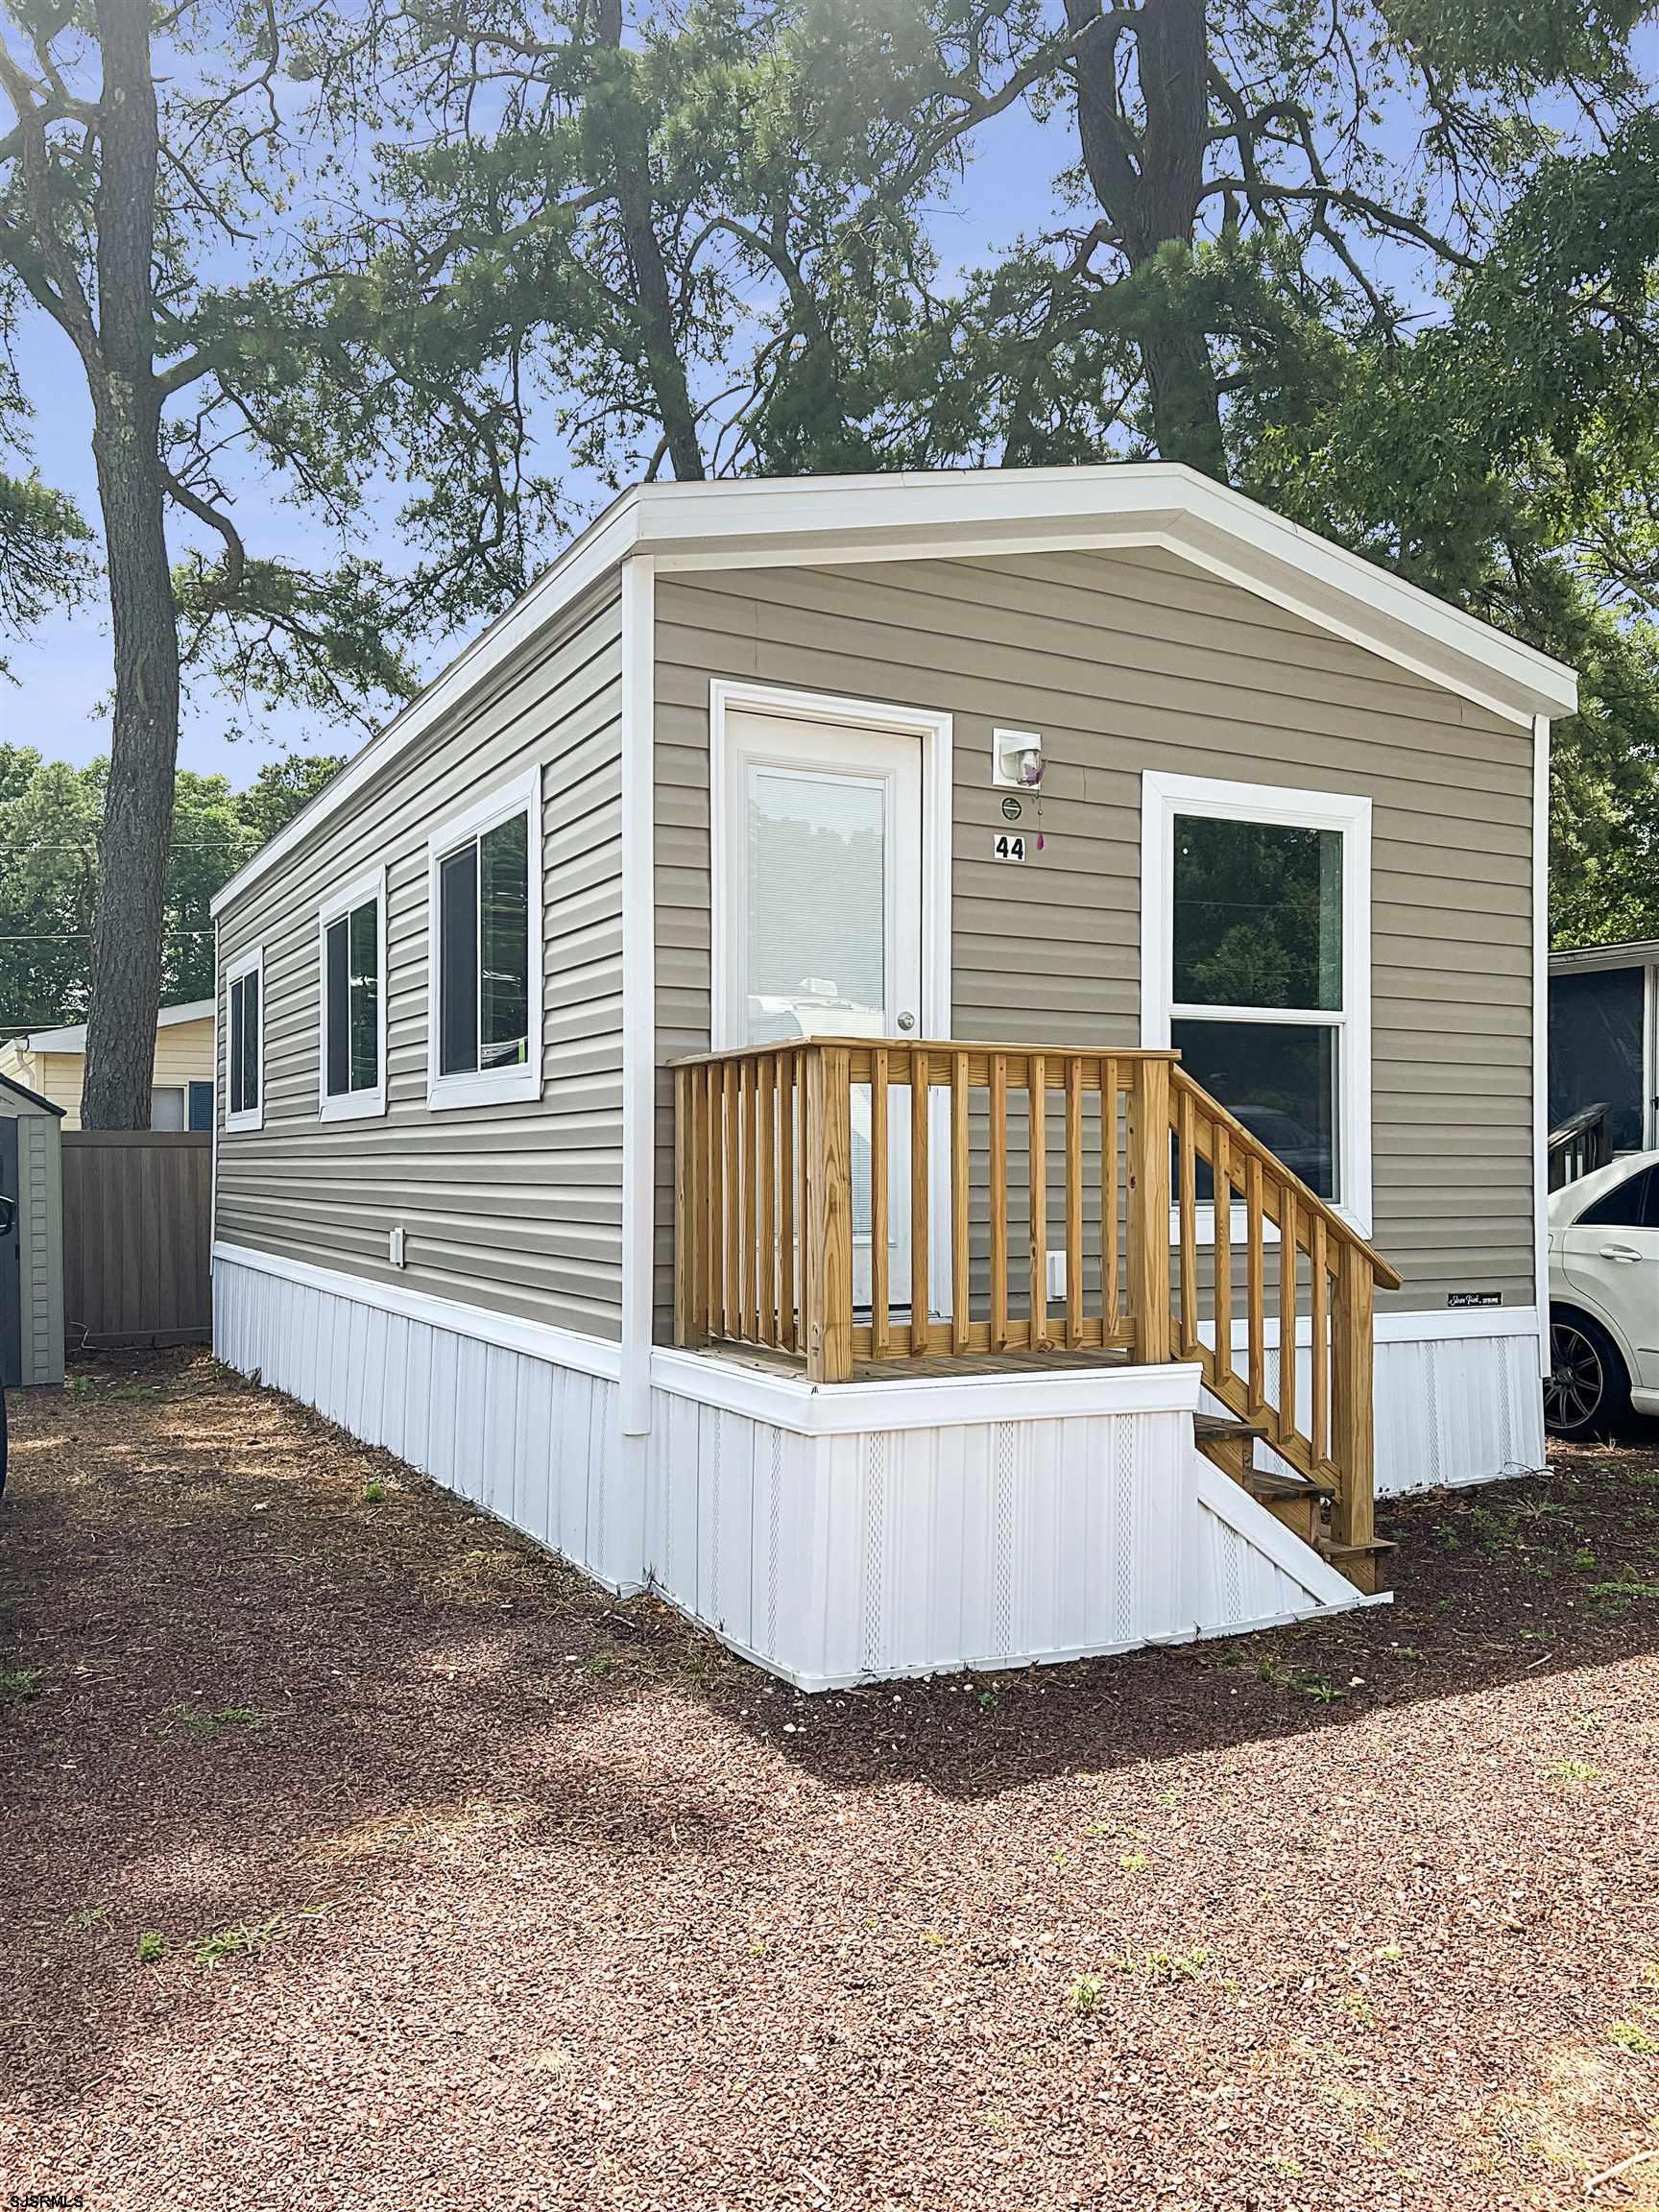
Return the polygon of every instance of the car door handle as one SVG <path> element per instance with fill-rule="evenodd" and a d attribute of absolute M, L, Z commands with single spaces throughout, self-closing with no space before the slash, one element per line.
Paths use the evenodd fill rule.
<path fill-rule="evenodd" d="M 1641 1261 L 1644 1255 L 1640 1249 L 1624 1244 L 1611 1244 L 1601 1248 L 1600 1257 L 1623 1262 L 1636 1262 Z"/>

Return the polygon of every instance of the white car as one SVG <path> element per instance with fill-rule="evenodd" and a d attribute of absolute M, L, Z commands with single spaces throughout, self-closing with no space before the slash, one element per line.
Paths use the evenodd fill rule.
<path fill-rule="evenodd" d="M 1628 1410 L 1659 1417 L 1659 1150 L 1627 1154 L 1551 1193 L 1548 1203 L 1551 1371 L 1545 1386 L 1545 1420 L 1551 1431 L 1565 1438 L 1597 1433 L 1615 1427 Z"/>

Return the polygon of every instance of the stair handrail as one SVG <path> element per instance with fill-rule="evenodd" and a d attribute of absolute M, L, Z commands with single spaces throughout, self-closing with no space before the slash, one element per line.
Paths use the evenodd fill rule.
<path fill-rule="evenodd" d="M 1376 1551 L 1374 1517 L 1374 1340 L 1376 1289 L 1399 1289 L 1404 1278 L 1360 1232 L 1179 1065 L 1170 1070 L 1169 1122 L 1177 1160 L 1172 1188 L 1179 1264 L 1172 1330 L 1176 1356 L 1198 1359 L 1212 1394 L 1242 1420 L 1264 1423 L 1269 1446 L 1289 1467 L 1331 1492 L 1332 1555 L 1365 1588 Z M 1211 1286 L 1212 1344 L 1205 1343 L 1199 1326 L 1197 1161 L 1211 1168 L 1214 1260 Z M 1278 1232 L 1278 1396 L 1275 1404 L 1266 1397 L 1266 1236 L 1269 1221 Z M 1235 1176 L 1244 1210 L 1244 1368 L 1235 1362 L 1233 1337 Z M 1301 1257 L 1307 1255 L 1309 1281 L 1310 1412 L 1306 1429 L 1299 1421 L 1297 1369 Z"/>

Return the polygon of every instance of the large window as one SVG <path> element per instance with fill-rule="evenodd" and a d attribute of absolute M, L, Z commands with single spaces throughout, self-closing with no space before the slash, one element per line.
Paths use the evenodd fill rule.
<path fill-rule="evenodd" d="M 1369 1026 L 1369 801 L 1147 773 L 1143 782 L 1143 1040 L 1179 1048 L 1186 1070 L 1311 1188 L 1368 1234 L 1371 1209 Z"/>
<path fill-rule="evenodd" d="M 442 828 L 429 846 L 429 893 L 431 923 L 429 1100 L 436 1107 L 541 1095 L 541 926 L 540 773 L 537 769 Z"/>
<path fill-rule="evenodd" d="M 227 971 L 226 1105 L 226 1130 L 262 1127 L 262 952 L 255 949 L 240 956 Z"/>
<path fill-rule="evenodd" d="M 323 1119 L 350 1118 L 385 1112 L 385 870 L 377 869 L 344 888 L 324 905 L 320 914 L 320 1115 Z"/>

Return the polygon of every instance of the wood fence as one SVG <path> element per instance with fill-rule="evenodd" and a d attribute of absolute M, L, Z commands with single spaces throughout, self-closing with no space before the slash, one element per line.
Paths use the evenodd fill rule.
<path fill-rule="evenodd" d="M 66 1343 L 72 1349 L 208 1341 L 211 1336 L 210 1243 L 212 1141 L 209 1132 L 71 1131 L 62 1136 L 63 1285 Z"/>

